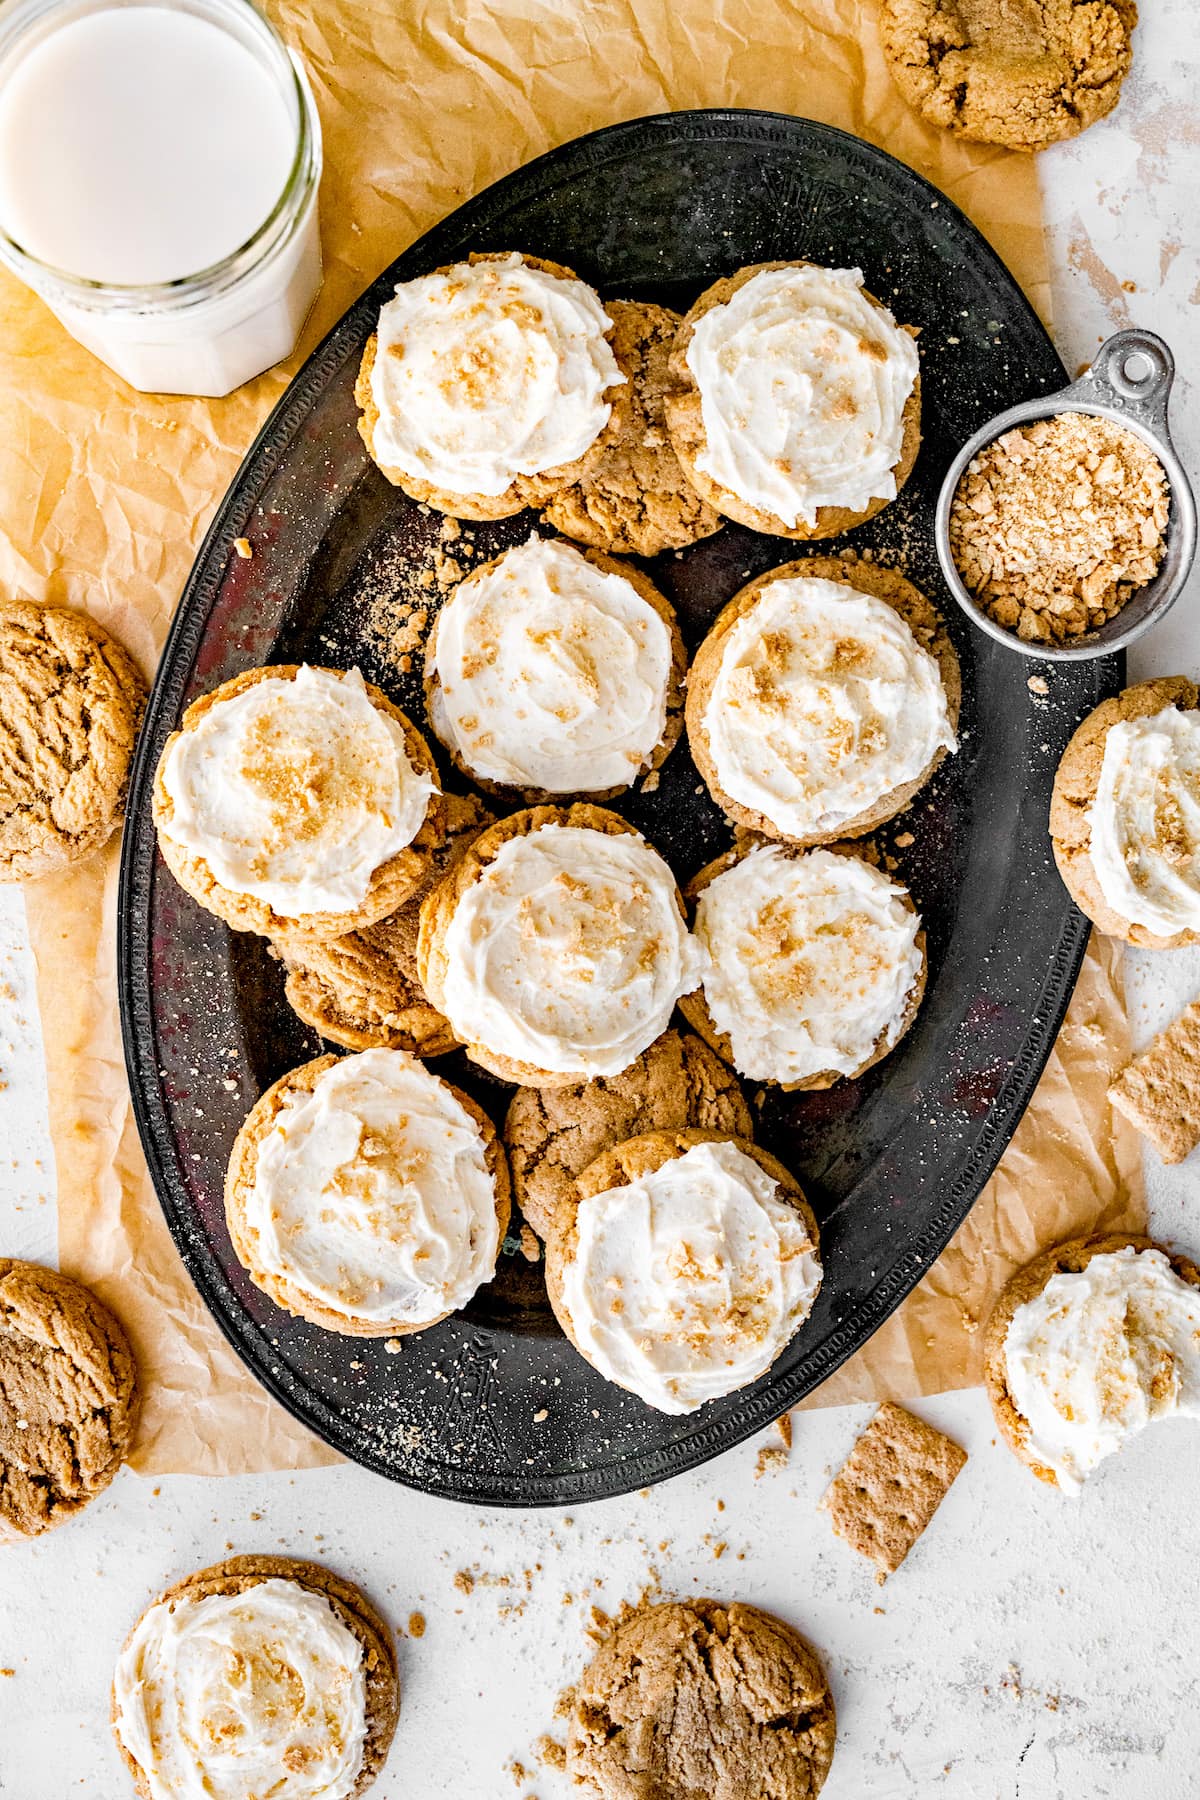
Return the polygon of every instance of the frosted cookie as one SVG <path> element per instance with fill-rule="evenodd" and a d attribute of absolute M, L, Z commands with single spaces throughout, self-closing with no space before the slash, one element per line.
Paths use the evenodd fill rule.
<path fill-rule="evenodd" d="M 619 1074 L 547 1089 L 519 1088 L 513 1097 L 503 1127 L 515 1198 L 525 1219 L 543 1239 L 548 1235 L 556 1209 L 574 1195 L 576 1177 L 605 1150 L 638 1134 L 695 1127 L 722 1136 L 753 1139 L 753 1119 L 735 1075 L 697 1035 L 668 1030 Z"/>
<path fill-rule="evenodd" d="M 555 496 L 544 515 L 559 531 L 581 543 L 600 550 L 646 556 L 685 547 L 719 530 L 722 517 L 697 494 L 681 467 L 666 426 L 665 397 L 678 386 L 669 364 L 681 318 L 666 308 L 648 303 L 612 300 L 606 309 L 613 322 L 613 349 L 629 383 L 620 430 L 609 436 L 584 476 Z"/>
<path fill-rule="evenodd" d="M 821 1791 L 833 1760 L 836 1732 L 835 1705 L 818 1658 L 802 1637 L 774 1615 L 747 1605 L 694 1598 L 683 1602 L 645 1603 L 622 1619 L 596 1652 L 575 1689 L 568 1725 L 566 1767 L 575 1784 L 606 1800 L 812 1800 Z"/>
<path fill-rule="evenodd" d="M 536 535 L 468 575 L 454 590 L 437 617 L 426 651 L 425 682 L 429 721 L 459 768 L 486 789 L 517 794 L 529 802 L 577 794 L 611 797 L 664 760 L 682 731 L 682 684 L 687 661 L 673 610 L 647 577 L 631 565 Z"/>
<path fill-rule="evenodd" d="M 87 615 L 30 601 L 0 599 L 0 881 L 22 881 L 49 874 L 89 855 L 107 840 L 121 819 L 132 756 L 146 696 L 144 679 L 126 652 Z"/>
<path fill-rule="evenodd" d="M 929 123 L 974 140 L 1030 152 L 1078 134 L 1114 108 L 1132 60 L 1131 34 L 1138 17 L 1134 0 L 991 0 L 883 0 L 881 27 L 884 52 L 893 79 L 903 96 Z"/>
<path fill-rule="evenodd" d="M 1147 1238 L 1115 1236 L 1069 1242 L 1041 1255 L 1015 1275 L 1002 1292 L 987 1325 L 984 1342 L 985 1380 L 996 1419 L 1010 1447 L 1039 1479 L 1075 1494 L 1098 1464 L 1151 1422 L 1170 1417 L 1200 1418 L 1200 1270 L 1188 1257 L 1170 1254 Z"/>
<path fill-rule="evenodd" d="M 607 438 L 620 427 L 624 379 L 611 347 L 612 323 L 595 291 L 569 270 L 550 262 L 514 253 L 478 256 L 400 285 L 381 311 L 377 329 L 366 346 L 356 386 L 360 435 L 383 474 L 415 499 L 459 518 L 482 520 L 502 517 L 545 502 L 585 474 Z"/>
<path fill-rule="evenodd" d="M 688 891 L 696 895 L 693 933 L 708 956 L 702 989 L 681 998 L 680 1007 L 691 1024 L 742 1076 L 792 1089 L 825 1088 L 840 1078 L 861 1075 L 891 1051 L 915 1019 L 924 991 L 926 975 L 925 935 L 907 890 L 856 855 L 820 849 L 802 852 L 777 844 L 733 850 L 701 872 Z"/>
<path fill-rule="evenodd" d="M 881 1405 L 820 1501 L 821 1508 L 830 1514 L 833 1530 L 860 1554 L 877 1564 L 879 1582 L 898 1568 L 928 1525 L 968 1458 L 954 1441 L 892 1401 Z"/>
<path fill-rule="evenodd" d="M 1200 1002 L 1193 1002 L 1138 1056 L 1124 1068 L 1108 1090 L 1109 1102 L 1155 1145 L 1164 1163 L 1181 1163 L 1200 1143 Z"/>
<path fill-rule="evenodd" d="M 33 1537 L 73 1517 L 112 1482 L 132 1439 L 138 1399 L 136 1366 L 125 1335 L 117 1320 L 86 1287 L 52 1269 L 0 1256 L 0 1543 Z"/>
<path fill-rule="evenodd" d="M 1146 948 L 1175 948 L 1200 938 L 1200 716 L 1197 685 L 1185 677 L 1163 677 L 1140 683 L 1101 703 L 1082 722 L 1067 745 L 1055 777 L 1050 810 L 1050 830 L 1056 864 L 1072 899 L 1103 933 Z"/>
<path fill-rule="evenodd" d="M 480 1286 L 492 1278 L 511 1209 L 508 1170 L 492 1124 L 473 1101 L 403 1052 L 374 1049 L 343 1058 L 322 1056 L 290 1072 L 263 1094 L 240 1129 L 229 1161 L 225 1189 L 226 1218 L 235 1253 L 257 1285 L 287 1311 L 346 1336 L 393 1336 L 424 1329 L 465 1306 Z"/>
<path fill-rule="evenodd" d="M 117 1660 L 112 1689 L 111 1718 L 117 1745 L 142 1800 L 183 1800 L 183 1796 L 220 1795 L 222 1800 L 247 1800 L 272 1794 L 282 1800 L 355 1800 L 369 1788 L 385 1764 L 399 1711 L 399 1686 L 390 1630 L 357 1587 L 315 1564 L 288 1557 L 249 1555 L 229 1558 L 166 1589 L 137 1621 Z"/>
<path fill-rule="evenodd" d="M 804 847 L 863 835 L 905 808 L 955 744 L 961 684 L 958 660 L 943 623 L 930 602 L 897 571 L 834 558 L 813 558 L 785 565 L 746 585 L 720 613 L 692 663 L 685 716 L 692 755 L 714 798 L 732 820 L 762 834 Z"/>
<path fill-rule="evenodd" d="M 680 329 L 669 367 L 679 386 L 666 397 L 666 415 L 675 451 L 690 482 L 716 511 L 756 530 L 799 539 L 831 537 L 871 518 L 896 496 L 911 472 L 920 442 L 920 372 L 914 335 L 863 287 L 860 270 L 830 270 L 802 261 L 752 265 L 710 287 L 691 308 Z"/>
<path fill-rule="evenodd" d="M 237 930 L 336 938 L 388 915 L 418 888 L 445 833 L 445 810 L 430 750 L 408 718 L 358 673 L 303 666 L 282 665 L 246 671 L 192 704 L 164 747 L 155 779 L 153 809 L 161 853 L 176 880 L 200 904 Z"/>
<path fill-rule="evenodd" d="M 280 936 L 272 940 L 287 969 L 285 996 L 297 1015 L 326 1039 L 350 1050 L 381 1048 L 405 1050 L 422 1057 L 443 1055 L 458 1045 L 448 1022 L 429 1002 L 420 985 L 416 964 L 420 901 L 459 853 L 494 817 L 476 797 L 446 794 L 446 841 L 433 851 L 429 868 L 419 887 L 397 910 L 376 923 L 334 939 Z"/>
<path fill-rule="evenodd" d="M 556 1212 L 546 1247 L 548 1295 L 562 1329 L 589 1363 L 608 1379 L 663 1413 L 683 1415 L 755 1381 L 771 1368 L 809 1315 L 821 1282 L 817 1224 L 799 1186 L 778 1161 L 754 1146 L 697 1130 L 648 1133 L 605 1152 L 579 1176 L 575 1193 Z"/>
<path fill-rule="evenodd" d="M 514 814 L 481 834 L 422 904 L 418 952 L 420 979 L 432 1003 L 446 1016 L 473 1060 L 504 1079 L 531 1086 L 569 1086 L 583 1077 L 615 1075 L 630 1065 L 665 1030 L 679 996 L 697 984 L 701 957 L 687 930 L 680 896 L 668 864 L 625 821 L 600 807 L 580 804 L 562 808 L 540 807 Z"/>

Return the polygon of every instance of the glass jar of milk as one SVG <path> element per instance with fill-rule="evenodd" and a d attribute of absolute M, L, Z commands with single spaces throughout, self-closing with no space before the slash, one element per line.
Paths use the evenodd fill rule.
<path fill-rule="evenodd" d="M 204 395 L 223 395 L 290 353 L 321 283 L 317 206 L 322 154 L 319 123 L 304 72 L 250 0 L 7 0 L 0 8 L 0 259 L 43 298 L 71 334 L 139 390 Z"/>

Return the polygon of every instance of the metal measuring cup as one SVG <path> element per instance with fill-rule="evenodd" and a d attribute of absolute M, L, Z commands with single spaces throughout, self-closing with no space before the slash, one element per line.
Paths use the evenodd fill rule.
<path fill-rule="evenodd" d="M 1010 408 L 989 421 L 964 444 L 943 479 L 935 515 L 935 541 L 943 576 L 958 605 L 973 623 L 998 642 L 1029 657 L 1047 661 L 1082 661 L 1110 654 L 1133 642 L 1167 614 L 1185 585 L 1197 551 L 1197 515 L 1192 489 L 1168 432 L 1168 402 L 1175 371 L 1174 355 L 1160 336 L 1130 328 L 1107 339 L 1082 377 L 1058 392 Z M 949 526 L 951 507 L 960 479 L 974 455 L 1011 428 L 1066 412 L 1088 414 L 1111 419 L 1140 437 L 1157 455 L 1169 482 L 1170 504 L 1163 559 L 1154 579 L 1126 602 L 1116 615 L 1095 630 L 1063 644 L 1027 641 L 989 617 L 964 584 L 951 552 Z M 1130 374 L 1130 364 L 1139 365 L 1139 373 Z"/>

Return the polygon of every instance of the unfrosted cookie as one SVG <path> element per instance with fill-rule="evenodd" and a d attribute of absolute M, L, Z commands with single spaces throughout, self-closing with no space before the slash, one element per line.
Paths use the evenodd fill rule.
<path fill-rule="evenodd" d="M 582 1078 L 615 1075 L 628 1066 L 667 1028 L 677 997 L 699 981 L 701 959 L 686 929 L 681 896 L 666 861 L 627 822 L 604 808 L 579 802 L 571 806 L 530 808 L 502 820 L 479 835 L 422 903 L 418 949 L 419 978 L 432 1003 L 443 1013 L 475 1062 L 504 1079 L 533 1087 L 572 1086 Z"/>
<path fill-rule="evenodd" d="M 633 1063 L 617 1075 L 550 1089 L 519 1088 L 511 1101 L 502 1132 L 512 1172 L 514 1196 L 526 1220 L 542 1238 L 547 1237 L 555 1212 L 574 1192 L 575 1178 L 607 1148 L 647 1131 L 699 1128 L 726 1136 L 753 1139 L 752 1114 L 733 1072 L 696 1035 L 668 1030 Z"/>
<path fill-rule="evenodd" d="M 137 1368 L 121 1325 L 87 1288 L 56 1271 L 26 1262 L 0 1257 L 0 1541 L 32 1537 L 70 1518 L 112 1482 L 132 1439 L 137 1405 Z"/>
<path fill-rule="evenodd" d="M 1102 880 L 1118 884 L 1127 905 L 1135 906 L 1150 877 L 1164 902 L 1200 919 L 1200 803 L 1194 793 L 1197 749 L 1200 745 L 1197 685 L 1181 676 L 1155 678 L 1135 685 L 1098 705 L 1081 723 L 1066 746 L 1055 777 L 1050 808 L 1050 831 L 1056 866 L 1073 900 L 1103 933 L 1143 947 L 1172 948 L 1195 941 L 1200 932 L 1193 924 L 1166 931 L 1133 919 L 1106 894 Z M 1152 722 L 1170 709 L 1191 723 L 1186 734 L 1195 740 L 1191 745 L 1165 742 L 1161 758 L 1146 736 Z M 1093 829 L 1098 800 L 1107 820 L 1109 852 L 1100 870 L 1093 856 Z M 1110 784 L 1103 781 L 1109 736 L 1119 726 L 1125 738 L 1121 758 L 1109 765 Z M 1125 821 L 1117 838 L 1118 807 Z M 1174 734 L 1179 722 L 1169 720 Z"/>
<path fill-rule="evenodd" d="M 715 801 L 733 821 L 761 834 L 805 847 L 861 836 L 904 810 L 954 746 L 962 684 L 958 659 L 943 621 L 931 602 L 898 571 L 847 558 L 811 557 L 781 566 L 747 584 L 719 614 L 694 659 L 688 681 L 686 720 L 691 753 Z"/>
<path fill-rule="evenodd" d="M 330 940 L 282 936 L 273 941 L 288 970 L 285 997 L 299 1017 L 330 1041 L 353 1051 L 380 1048 L 405 1050 L 422 1057 L 440 1056 L 455 1048 L 458 1042 L 448 1023 L 425 996 L 416 970 L 420 902 L 467 843 L 494 819 L 477 797 L 445 794 L 447 839 L 432 854 L 429 869 L 420 886 L 396 911 L 375 924 Z"/>
<path fill-rule="evenodd" d="M 669 367 L 676 386 L 666 395 L 666 416 L 674 449 L 688 480 L 716 511 L 756 530 L 797 539 L 831 538 L 871 518 L 893 499 L 910 475 L 920 443 L 920 370 L 913 332 L 898 325 L 889 311 L 862 286 L 860 271 L 830 270 L 802 260 L 750 265 L 710 286 L 691 307 L 679 330 Z"/>
<path fill-rule="evenodd" d="M 786 1091 L 828 1088 L 839 1079 L 859 1077 L 892 1051 L 915 1020 L 924 994 L 927 969 L 925 934 L 909 893 L 847 846 L 801 851 L 791 846 L 747 842 L 702 869 L 687 889 L 695 904 L 693 932 L 709 956 L 703 986 L 680 999 L 680 1010 L 706 1041 L 744 1077 L 780 1085 Z"/>
<path fill-rule="evenodd" d="M 620 1622 L 596 1653 L 575 1689 L 566 1746 L 567 1768 L 575 1783 L 605 1800 L 810 1800 L 823 1786 L 833 1758 L 836 1733 L 835 1706 L 817 1655 L 799 1634 L 773 1615 L 752 1606 L 695 1599 L 643 1605 Z"/>
<path fill-rule="evenodd" d="M 283 1555 L 232 1556 L 169 1587 L 142 1614 L 121 1651 L 112 1682 L 111 1718 L 117 1746 L 142 1800 L 175 1800 L 184 1793 L 273 1794 L 289 1800 L 314 1800 L 333 1791 L 354 1800 L 371 1786 L 386 1761 L 399 1714 L 399 1683 L 390 1629 L 358 1588 L 320 1565 Z"/>
<path fill-rule="evenodd" d="M 571 796 L 613 797 L 665 760 L 682 732 L 686 655 L 673 608 L 648 577 L 630 563 L 537 534 L 468 574 L 442 606 L 426 647 L 425 689 L 429 722 L 459 768 L 482 787 L 533 803 Z"/>
<path fill-rule="evenodd" d="M 993 1308 L 984 1333 L 984 1378 L 997 1423 L 1014 1454 L 1042 1481 L 1074 1493 L 1097 1463 L 1153 1418 L 1176 1412 L 1200 1416 L 1200 1270 L 1190 1258 L 1172 1253 L 1145 1236 L 1114 1235 L 1066 1242 L 1036 1257 L 1010 1279 Z"/>
<path fill-rule="evenodd" d="M 881 1405 L 819 1503 L 830 1515 L 834 1532 L 878 1566 L 880 1581 L 898 1568 L 927 1526 L 968 1458 L 958 1444 L 892 1401 Z"/>
<path fill-rule="evenodd" d="M 584 476 L 554 497 L 544 514 L 559 531 L 581 543 L 600 550 L 646 556 L 684 547 L 718 531 L 722 517 L 699 496 L 679 464 L 666 424 L 665 399 L 678 385 L 669 364 L 681 318 L 667 308 L 645 302 L 611 301 L 606 309 L 613 322 L 613 349 L 630 385 L 621 429 L 609 439 Z"/>
<path fill-rule="evenodd" d="M 1181 1163 L 1200 1143 L 1200 1002 L 1193 1002 L 1139 1055 L 1126 1066 L 1108 1089 L 1109 1102 L 1154 1144 L 1165 1163 Z"/>
<path fill-rule="evenodd" d="M 821 1280 L 816 1221 L 799 1185 L 779 1161 L 749 1142 L 697 1129 L 648 1132 L 601 1153 L 555 1210 L 546 1244 L 546 1285 L 553 1310 L 569 1340 L 598 1372 L 660 1412 L 683 1415 L 755 1381 L 772 1367 L 811 1312 Z"/>
<path fill-rule="evenodd" d="M 622 429 L 626 385 L 611 347 L 612 324 L 595 291 L 562 265 L 513 253 L 488 253 L 401 284 L 381 312 L 377 330 L 367 343 L 356 384 L 360 436 L 383 475 L 415 499 L 461 519 L 494 520 L 546 502 L 586 473 L 604 447 Z"/>
<path fill-rule="evenodd" d="M 290 1072 L 261 1095 L 235 1139 L 224 1186 L 226 1219 L 235 1252 L 256 1285 L 289 1312 L 342 1335 L 389 1337 L 425 1329 L 463 1307 L 493 1274 L 510 1215 L 510 1189 L 506 1160 L 491 1122 L 474 1101 L 402 1051 L 372 1049 L 350 1057 L 322 1056 Z"/>
<path fill-rule="evenodd" d="M 334 939 L 388 916 L 420 886 L 445 835 L 445 807 L 429 745 L 405 714 L 355 670 L 347 672 L 292 664 L 247 670 L 191 704 L 164 747 L 154 783 L 153 812 L 161 854 L 181 888 L 236 930 Z"/>
<path fill-rule="evenodd" d="M 1113 110 L 1132 59 L 1131 34 L 1138 17 L 1134 0 L 883 0 L 881 23 L 883 47 L 891 74 L 904 98 L 930 123 L 973 140 L 1031 152 L 1075 135 Z"/>
<path fill-rule="evenodd" d="M 90 854 L 106 841 L 121 818 L 134 746 L 146 697 L 145 681 L 127 653 L 87 615 L 30 601 L 0 599 L 0 881 L 20 881 L 47 875 Z"/>

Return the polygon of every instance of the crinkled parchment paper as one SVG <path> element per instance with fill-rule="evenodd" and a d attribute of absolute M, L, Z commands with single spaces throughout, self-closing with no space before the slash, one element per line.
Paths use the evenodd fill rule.
<path fill-rule="evenodd" d="M 150 673 L 192 559 L 217 501 L 290 371 L 377 272 L 421 232 L 494 179 L 577 133 L 652 112 L 722 104 L 784 110 L 847 127 L 919 168 L 976 220 L 1045 314 L 1046 266 L 1035 173 L 1028 158 L 956 142 L 923 126 L 893 91 L 879 51 L 872 0 L 424 0 L 314 0 L 271 9 L 307 65 L 323 121 L 326 161 L 321 206 L 327 275 L 323 291 L 295 361 L 220 402 L 139 396 L 89 356 L 19 284 L 0 274 L 0 583 L 8 591 L 85 607 L 118 635 Z M 130 1326 L 147 1394 L 134 1464 L 143 1471 L 241 1471 L 335 1460 L 244 1373 L 192 1289 L 163 1224 L 138 1147 L 122 1063 L 115 989 L 116 848 L 82 868 L 28 889 L 48 1068 L 63 1265 L 94 1285 Z M 1062 1231 L 1124 1218 L 1117 1193 L 1135 1161 L 1102 1102 L 1108 1065 L 1125 1052 L 1125 1017 L 1108 959 L 1092 960 L 1073 1028 L 998 1178 L 951 1250 L 898 1316 L 822 1394 L 822 1400 L 937 1389 L 976 1378 L 974 1327 L 986 1294 L 1011 1263 Z"/>

